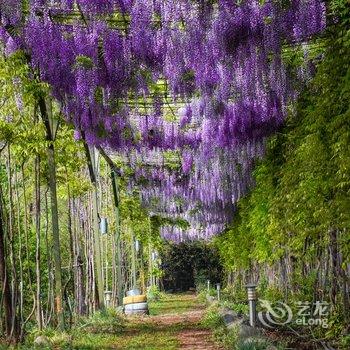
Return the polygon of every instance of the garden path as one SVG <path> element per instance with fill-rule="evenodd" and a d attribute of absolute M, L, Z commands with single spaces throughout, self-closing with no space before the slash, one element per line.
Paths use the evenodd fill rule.
<path fill-rule="evenodd" d="M 174 347 L 169 347 L 169 349 L 184 350 L 220 350 L 220 347 L 213 342 L 211 331 L 201 325 L 201 321 L 206 307 L 199 302 L 197 297 L 193 294 L 184 294 L 182 295 L 168 295 L 159 301 L 150 304 L 150 316 L 142 317 L 133 317 L 129 320 L 137 327 L 142 325 L 139 330 L 153 331 L 155 336 L 163 331 L 170 332 L 176 340 Z"/>

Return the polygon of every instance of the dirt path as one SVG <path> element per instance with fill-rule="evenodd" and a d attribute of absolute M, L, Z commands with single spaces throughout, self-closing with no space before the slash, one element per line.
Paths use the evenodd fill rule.
<path fill-rule="evenodd" d="M 211 332 L 207 330 L 189 330 L 187 331 L 183 331 L 179 333 L 178 337 L 180 344 L 180 348 L 178 349 L 185 350 L 199 350 L 203 349 L 210 350 L 216 350 L 220 348 L 211 341 Z"/>
<path fill-rule="evenodd" d="M 150 322 L 157 325 L 160 327 L 173 326 L 180 325 L 182 329 L 177 332 L 177 338 L 180 345 L 179 350 L 201 350 L 205 349 L 212 350 L 216 350 L 221 349 L 213 343 L 212 338 L 212 332 L 200 326 L 200 322 L 202 318 L 204 313 L 203 309 L 198 309 L 200 310 L 189 311 L 182 313 L 167 314 L 163 315 L 150 317 Z"/>
<path fill-rule="evenodd" d="M 171 312 L 142 318 L 141 322 L 146 323 L 154 329 L 173 329 L 175 335 L 179 344 L 178 350 L 221 350 L 221 348 L 214 343 L 212 339 L 212 332 L 200 325 L 200 322 L 203 317 L 204 311 L 203 306 L 196 302 L 196 298 L 193 294 L 189 296 L 185 296 L 177 297 L 176 304 L 172 307 L 167 306 L 166 302 L 163 302 L 162 309 Z M 187 307 L 183 307 L 182 304 L 191 304 Z M 170 300 L 169 303 L 175 302 Z M 176 311 L 177 307 L 180 311 Z"/>

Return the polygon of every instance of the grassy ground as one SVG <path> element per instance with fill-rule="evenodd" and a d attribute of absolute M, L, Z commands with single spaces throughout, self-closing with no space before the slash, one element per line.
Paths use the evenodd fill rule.
<path fill-rule="evenodd" d="M 204 307 L 199 301 L 190 294 L 172 294 L 170 295 L 164 295 L 160 300 L 151 302 L 149 303 L 150 309 L 150 315 L 171 314 L 175 313 L 179 314 Z"/>
<path fill-rule="evenodd" d="M 124 330 L 119 334 L 82 334 L 72 339 L 72 349 L 100 349 L 147 350 L 175 350 L 181 347 L 180 341 L 178 336 L 182 331 L 192 329 L 194 330 L 200 328 L 199 324 L 190 320 L 182 319 L 181 315 L 203 307 L 193 295 L 167 295 L 158 301 L 150 302 L 150 313 L 151 317 L 142 318 L 138 317 L 132 318 L 127 320 Z M 155 316 L 161 316 L 159 319 Z M 170 315 L 164 317 L 163 315 Z"/>
<path fill-rule="evenodd" d="M 150 302 L 150 316 L 129 318 L 123 320 L 117 315 L 112 313 L 110 316 L 98 315 L 91 319 L 80 327 L 78 325 L 71 333 L 58 333 L 54 331 L 47 330 L 43 333 L 50 339 L 52 346 L 45 349 L 54 349 L 105 350 L 109 349 L 138 350 L 164 350 L 193 349 L 213 349 L 209 346 L 198 347 L 191 345 L 187 347 L 186 343 L 197 337 L 203 338 L 202 333 L 206 336 L 211 332 L 204 330 L 200 323 L 204 306 L 192 295 L 185 295 L 167 295 L 162 297 L 161 300 Z M 15 349 L 32 349 L 35 347 L 26 345 Z M 27 342 L 32 344 L 34 336 Z M 205 341 L 202 339 L 195 339 L 195 342 Z"/>
<path fill-rule="evenodd" d="M 128 331 L 120 335 L 92 334 L 87 334 L 77 337 L 77 339 L 73 340 L 72 349 L 117 349 L 134 350 L 138 349 L 151 350 L 174 350 L 178 348 L 178 343 L 175 334 L 170 330 L 157 330 L 156 327 L 144 327 L 133 327 L 133 331 Z"/>

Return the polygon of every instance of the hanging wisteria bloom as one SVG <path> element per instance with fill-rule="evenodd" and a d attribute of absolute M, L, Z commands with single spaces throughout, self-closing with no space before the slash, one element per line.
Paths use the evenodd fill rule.
<path fill-rule="evenodd" d="M 287 115 L 287 111 L 311 76 L 314 68 L 307 51 L 307 43 L 325 29 L 325 3 L 320 0 L 265 1 L 253 0 L 242 1 L 142 0 L 30 0 L 30 10 L 24 13 L 20 1 L 0 1 L 0 38 L 4 54 L 9 55 L 18 50 L 25 51 L 28 62 L 51 87 L 52 94 L 58 100 L 67 119 L 76 128 L 75 137 L 91 144 L 104 146 L 122 155 L 135 172 L 128 185 L 139 187 L 144 205 L 161 215 L 177 215 L 187 220 L 192 227 L 186 232 L 165 227 L 161 235 L 177 240 L 202 237 L 207 238 L 220 232 L 233 216 L 236 203 L 252 184 L 252 170 L 256 161 L 263 156 L 265 139 L 281 127 Z M 284 58 L 288 50 L 300 51 L 304 62 L 298 67 L 289 65 Z"/>

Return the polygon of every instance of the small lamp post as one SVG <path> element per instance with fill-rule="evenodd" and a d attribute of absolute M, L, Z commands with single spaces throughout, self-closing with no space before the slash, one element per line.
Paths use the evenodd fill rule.
<path fill-rule="evenodd" d="M 111 303 L 112 293 L 112 291 L 106 291 L 104 292 L 105 296 L 105 304 L 106 308 L 109 308 Z"/>
<path fill-rule="evenodd" d="M 136 253 L 139 253 L 140 249 L 140 241 L 139 240 L 135 240 L 134 245 L 135 245 L 135 249 Z"/>
<path fill-rule="evenodd" d="M 103 217 L 102 217 L 100 221 L 100 231 L 102 235 L 103 235 L 107 234 L 108 230 L 108 223 L 107 218 Z"/>
<path fill-rule="evenodd" d="M 151 286 L 156 286 L 156 278 L 154 274 L 154 268 L 156 268 L 158 264 L 157 260 L 158 258 L 158 253 L 156 251 L 152 251 L 151 254 Z"/>
<path fill-rule="evenodd" d="M 249 313 L 250 325 L 253 327 L 257 326 L 256 325 L 256 308 L 257 296 L 256 289 L 257 285 L 252 283 L 253 284 L 248 284 L 245 286 L 247 289 L 248 298 L 249 306 Z"/>
<path fill-rule="evenodd" d="M 153 251 L 151 255 L 152 261 L 155 262 L 158 256 L 157 252 Z"/>
<path fill-rule="evenodd" d="M 209 294 L 210 290 L 210 280 L 207 280 L 207 291 Z"/>
<path fill-rule="evenodd" d="M 220 300 L 220 293 L 221 287 L 219 282 L 216 286 L 217 294 L 217 298 L 219 302 Z"/>

